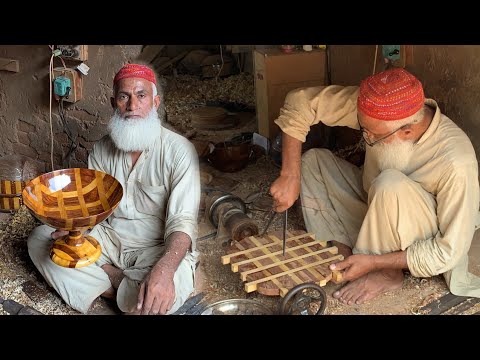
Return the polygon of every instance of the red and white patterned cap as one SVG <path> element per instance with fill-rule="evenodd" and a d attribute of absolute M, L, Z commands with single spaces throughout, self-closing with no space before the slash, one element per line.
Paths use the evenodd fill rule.
<path fill-rule="evenodd" d="M 155 74 L 152 69 L 147 66 L 138 64 L 126 64 L 119 70 L 115 76 L 113 81 L 114 85 L 120 80 L 126 78 L 142 78 L 147 80 L 155 84 L 156 84 L 156 79 Z"/>
<path fill-rule="evenodd" d="M 425 99 L 422 85 L 417 78 L 402 68 L 395 68 L 370 76 L 361 82 L 358 99 L 357 103 L 358 111 L 373 118 L 386 121 L 398 120 L 406 118 L 414 114 L 422 108 Z"/>

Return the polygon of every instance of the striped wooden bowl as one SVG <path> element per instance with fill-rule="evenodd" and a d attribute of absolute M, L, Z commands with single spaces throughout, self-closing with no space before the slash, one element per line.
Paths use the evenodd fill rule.
<path fill-rule="evenodd" d="M 115 210 L 123 196 L 123 189 L 120 183 L 110 175 L 96 170 L 81 168 L 69 168 L 55 171 L 41 175 L 27 183 L 22 192 L 23 202 L 40 221 L 59 230 L 66 230 L 70 233 L 58 239 L 54 242 L 50 255 L 53 261 L 63 267 L 80 267 L 88 265 L 96 261 L 101 253 L 101 248 L 97 240 L 90 236 L 84 236 L 83 232 L 106 219 Z"/>

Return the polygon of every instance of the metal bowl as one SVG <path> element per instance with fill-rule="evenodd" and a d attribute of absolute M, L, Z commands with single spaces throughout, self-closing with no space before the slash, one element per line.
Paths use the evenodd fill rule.
<path fill-rule="evenodd" d="M 200 315 L 273 315 L 273 311 L 261 303 L 253 300 L 247 299 L 228 299 L 230 300 L 225 300 L 214 303 L 206 307 Z"/>

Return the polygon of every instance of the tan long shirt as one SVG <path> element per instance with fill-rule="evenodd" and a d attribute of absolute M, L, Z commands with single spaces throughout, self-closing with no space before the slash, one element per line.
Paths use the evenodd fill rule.
<path fill-rule="evenodd" d="M 480 219 L 479 207 L 480 201 L 478 175 L 478 164 L 472 144 L 466 134 L 452 121 L 441 113 L 436 102 L 426 98 L 426 103 L 435 109 L 434 117 L 428 129 L 420 139 L 414 149 L 412 160 L 405 174 L 436 197 L 439 232 L 432 238 L 414 242 L 407 250 L 407 260 L 410 272 L 415 276 L 426 277 L 441 274 L 455 267 L 461 258 L 465 256 L 469 250 L 475 229 Z M 275 122 L 287 134 L 303 142 L 311 126 L 320 122 L 330 126 L 345 126 L 359 130 L 357 118 L 357 108 L 358 86 L 333 86 L 304 88 L 292 91 L 287 96 L 279 117 Z M 376 160 L 367 146 L 363 174 L 363 187 L 367 193 L 373 180 L 380 172 Z"/>
<path fill-rule="evenodd" d="M 115 177 L 121 184 L 123 188 L 123 196 L 119 205 L 112 215 L 101 224 L 116 232 L 121 243 L 117 244 L 121 252 L 139 249 L 164 243 L 165 239 L 173 232 L 180 231 L 189 235 L 192 241 L 192 250 L 195 250 L 195 242 L 197 235 L 197 219 L 200 196 L 200 183 L 198 157 L 194 147 L 187 139 L 163 127 L 154 144 L 150 149 L 143 151 L 133 168 L 130 154 L 116 148 L 108 135 L 95 144 L 89 157 L 88 166 L 107 173 Z"/>

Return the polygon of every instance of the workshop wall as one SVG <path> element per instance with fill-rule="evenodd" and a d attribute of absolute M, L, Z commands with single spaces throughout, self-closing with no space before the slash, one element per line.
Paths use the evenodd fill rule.
<path fill-rule="evenodd" d="M 438 103 L 442 112 L 450 118 L 465 131 L 470 138 L 476 151 L 477 157 L 480 161 L 480 103 L 479 99 L 480 87 L 480 45 L 414 45 L 412 62 L 405 67 L 420 79 L 424 86 L 426 96 L 435 99 Z M 375 51 L 375 45 L 332 45 L 331 50 L 331 71 L 332 83 L 342 85 L 358 85 L 363 78 L 372 74 Z M 377 62 L 377 67 L 384 65 Z"/>
<path fill-rule="evenodd" d="M 51 51 L 47 45 L 0 45 L 0 57 L 20 60 L 20 69 L 19 73 L 0 71 L 0 156 L 17 153 L 45 162 L 46 170 L 50 170 L 49 90 L 48 75 L 48 68 Z M 407 65 L 407 69 L 420 78 L 425 86 L 426 95 L 437 100 L 442 111 L 460 126 L 471 140 L 480 159 L 480 122 L 477 115 L 480 111 L 480 104 L 477 93 L 480 88 L 480 45 L 458 45 L 442 46 L 414 45 L 412 63 Z M 71 160 L 71 166 L 85 166 L 88 153 L 94 143 L 106 133 L 106 125 L 111 114 L 110 100 L 113 75 L 124 63 L 134 60 L 141 53 L 142 45 L 89 45 L 87 63 L 90 68 L 89 74 L 84 77 L 83 90 L 83 99 L 75 104 L 66 104 L 69 125 L 75 138 L 78 134 L 78 146 Z M 332 83 L 343 85 L 359 84 L 361 80 L 372 73 L 375 45 L 331 45 L 330 50 L 331 72 Z M 57 104 L 54 100 L 52 110 L 53 128 L 55 136 L 54 149 L 54 159 L 57 167 L 61 167 L 63 156 L 67 153 L 69 142 L 59 119 Z M 169 46 L 168 51 L 176 53 L 193 46 Z M 60 60 L 56 59 L 54 66 L 61 66 Z M 377 67 L 384 65 L 377 62 Z"/>
<path fill-rule="evenodd" d="M 46 165 L 45 170 L 51 171 L 50 158 L 49 91 L 49 65 L 51 50 L 47 45 L 0 45 L 0 57 L 18 60 L 20 64 L 19 73 L 0 71 L 0 156 L 12 154 L 22 154 L 38 160 Z M 86 167 L 87 156 L 94 143 L 106 134 L 106 125 L 112 113 L 110 102 L 114 73 L 125 63 L 136 58 L 141 51 L 143 45 L 89 45 L 87 66 L 91 67 L 88 75 L 83 77 L 83 99 L 74 104 L 64 103 L 67 110 L 67 121 L 75 139 L 78 135 L 78 146 L 71 160 L 71 167 Z M 53 99 L 52 108 L 52 118 L 54 137 L 54 161 L 56 168 L 62 168 L 62 158 L 69 150 L 69 143 L 58 114 L 58 103 Z M 62 66 L 60 59 L 55 59 L 54 67 Z"/>

